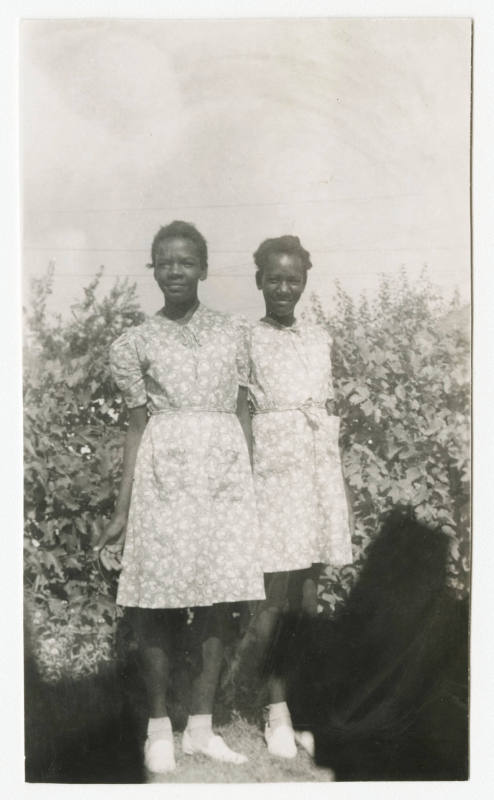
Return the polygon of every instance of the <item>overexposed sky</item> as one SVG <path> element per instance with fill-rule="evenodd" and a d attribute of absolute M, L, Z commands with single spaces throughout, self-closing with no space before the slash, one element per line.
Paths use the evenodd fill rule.
<path fill-rule="evenodd" d="M 262 239 L 287 233 L 297 234 L 314 258 L 309 285 L 329 308 L 336 278 L 354 295 L 373 290 L 379 272 L 395 273 L 403 264 L 413 279 L 427 263 L 431 277 L 448 297 L 456 286 L 466 302 L 469 298 L 470 266 L 469 168 L 470 160 L 470 21 L 455 19 L 186 20 L 111 20 L 24 20 L 21 32 L 21 108 L 22 116 L 24 276 L 39 275 L 55 260 L 54 308 L 65 311 L 101 263 L 105 265 L 105 287 L 125 274 L 135 280 L 144 311 L 153 312 L 162 302 L 147 265 L 151 240 L 159 226 L 177 217 L 194 222 L 205 235 L 210 247 L 210 277 L 201 287 L 203 300 L 214 307 L 259 316 L 264 309 L 255 285 L 252 254 Z"/>

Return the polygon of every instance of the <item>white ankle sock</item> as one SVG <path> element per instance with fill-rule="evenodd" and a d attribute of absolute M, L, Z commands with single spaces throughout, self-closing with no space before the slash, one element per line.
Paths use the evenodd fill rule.
<path fill-rule="evenodd" d="M 195 745 L 206 746 L 213 733 L 212 726 L 212 714 L 200 714 L 196 715 L 190 715 L 186 726 Z"/>
<path fill-rule="evenodd" d="M 268 717 L 269 725 L 272 730 L 283 724 L 292 727 L 292 723 L 290 714 L 286 701 L 269 704 L 268 709 Z"/>
<path fill-rule="evenodd" d="M 170 718 L 167 715 L 166 717 L 154 718 L 148 718 L 147 736 L 150 741 L 153 741 L 159 739 L 167 739 L 171 741 L 173 737 Z"/>

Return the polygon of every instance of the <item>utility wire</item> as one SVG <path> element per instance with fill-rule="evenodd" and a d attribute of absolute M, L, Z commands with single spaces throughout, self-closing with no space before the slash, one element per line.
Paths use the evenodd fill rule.
<path fill-rule="evenodd" d="M 159 207 L 145 207 L 97 208 L 61 208 L 51 209 L 47 208 L 35 209 L 25 209 L 30 213 L 38 214 L 43 213 L 47 214 L 56 213 L 73 214 L 84 213 L 123 213 L 160 212 L 172 210 L 192 209 L 197 210 L 236 208 L 257 208 L 306 205 L 318 205 L 322 206 L 342 202 L 374 202 L 378 200 L 388 200 L 397 201 L 398 199 L 423 197 L 424 193 L 405 193 L 403 194 L 386 194 L 366 197 L 358 196 L 335 197 L 323 199 L 305 199 L 284 201 L 247 202 L 237 203 L 191 204 L 177 202 Z"/>
<path fill-rule="evenodd" d="M 405 247 L 386 247 L 372 248 L 368 247 L 352 248 L 330 248 L 320 249 L 312 248 L 310 253 L 345 253 L 364 252 L 369 253 L 390 252 L 444 251 L 469 250 L 469 245 L 441 245 L 439 246 Z M 53 246 L 55 247 L 45 246 L 25 245 L 23 249 L 26 250 L 40 252 L 61 252 L 116 253 L 148 253 L 148 249 L 116 248 L 80 248 Z M 223 254 L 251 254 L 248 250 L 229 251 L 225 250 L 219 250 L 215 251 L 209 251 L 210 255 Z"/>
<path fill-rule="evenodd" d="M 251 271 L 239 273 L 222 273 L 208 272 L 208 278 L 222 279 L 239 278 L 254 278 L 255 272 L 255 267 Z M 104 272 L 101 277 L 102 279 L 109 278 L 121 278 L 144 279 L 149 280 L 151 276 L 141 273 L 111 272 Z M 96 276 L 97 272 L 77 273 L 68 272 L 64 274 L 55 272 L 53 277 L 56 279 L 91 278 Z M 345 270 L 343 277 L 348 280 L 380 274 L 380 271 L 369 272 L 369 270 L 356 272 Z M 458 275 L 458 270 L 447 268 L 437 268 L 433 270 L 434 275 L 442 274 L 447 275 Z M 335 271 L 335 278 L 341 279 L 341 275 Z M 334 269 L 331 264 L 326 267 Z"/>

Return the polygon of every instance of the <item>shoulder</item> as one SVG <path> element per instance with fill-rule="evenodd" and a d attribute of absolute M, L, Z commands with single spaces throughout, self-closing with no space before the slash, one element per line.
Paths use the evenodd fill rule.
<path fill-rule="evenodd" d="M 134 349 L 147 338 L 156 322 L 150 317 L 140 324 L 126 328 L 120 335 L 110 346 L 110 352 L 113 354 L 121 353 L 123 351 Z"/>
<path fill-rule="evenodd" d="M 229 313 L 210 308 L 206 306 L 201 303 L 198 310 L 200 315 L 201 315 L 202 319 L 221 324 L 222 323 L 227 323 L 235 316 Z"/>
<path fill-rule="evenodd" d="M 300 324 L 300 330 L 303 336 L 315 340 L 331 345 L 332 345 L 332 338 L 329 331 L 326 326 L 312 322 L 303 320 Z"/>
<path fill-rule="evenodd" d="M 250 333 L 252 328 L 252 324 L 247 318 L 242 315 L 234 314 L 230 314 L 230 324 L 237 330 L 243 333 Z"/>
<path fill-rule="evenodd" d="M 271 325 L 267 324 L 261 320 L 257 320 L 250 324 L 250 330 L 251 338 L 258 341 L 263 340 L 272 336 L 272 332 L 277 332 L 275 328 Z"/>
<path fill-rule="evenodd" d="M 245 317 L 235 314 L 213 310 L 201 305 L 202 311 L 202 319 L 208 327 L 222 328 L 233 333 L 238 333 L 249 329 L 250 324 Z"/>
<path fill-rule="evenodd" d="M 259 319 L 252 323 L 251 326 L 252 330 L 259 333 L 271 334 L 274 333 L 276 334 L 280 332 L 282 326 L 277 326 L 268 322 L 263 319 Z"/>

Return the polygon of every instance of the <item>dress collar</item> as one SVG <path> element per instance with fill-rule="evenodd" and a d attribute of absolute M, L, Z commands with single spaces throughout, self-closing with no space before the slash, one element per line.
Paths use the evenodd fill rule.
<path fill-rule="evenodd" d="M 300 324 L 297 318 L 295 318 L 293 324 L 289 326 L 282 325 L 282 324 L 272 318 L 265 316 L 259 321 L 262 323 L 277 330 L 288 331 L 288 332 L 299 333 L 300 331 Z"/>
<path fill-rule="evenodd" d="M 170 319 L 163 314 L 161 308 L 154 316 L 167 323 L 184 327 L 188 325 L 193 321 L 195 321 L 201 317 L 204 309 L 204 306 L 198 301 L 196 305 L 191 308 L 182 318 L 175 320 Z"/>

